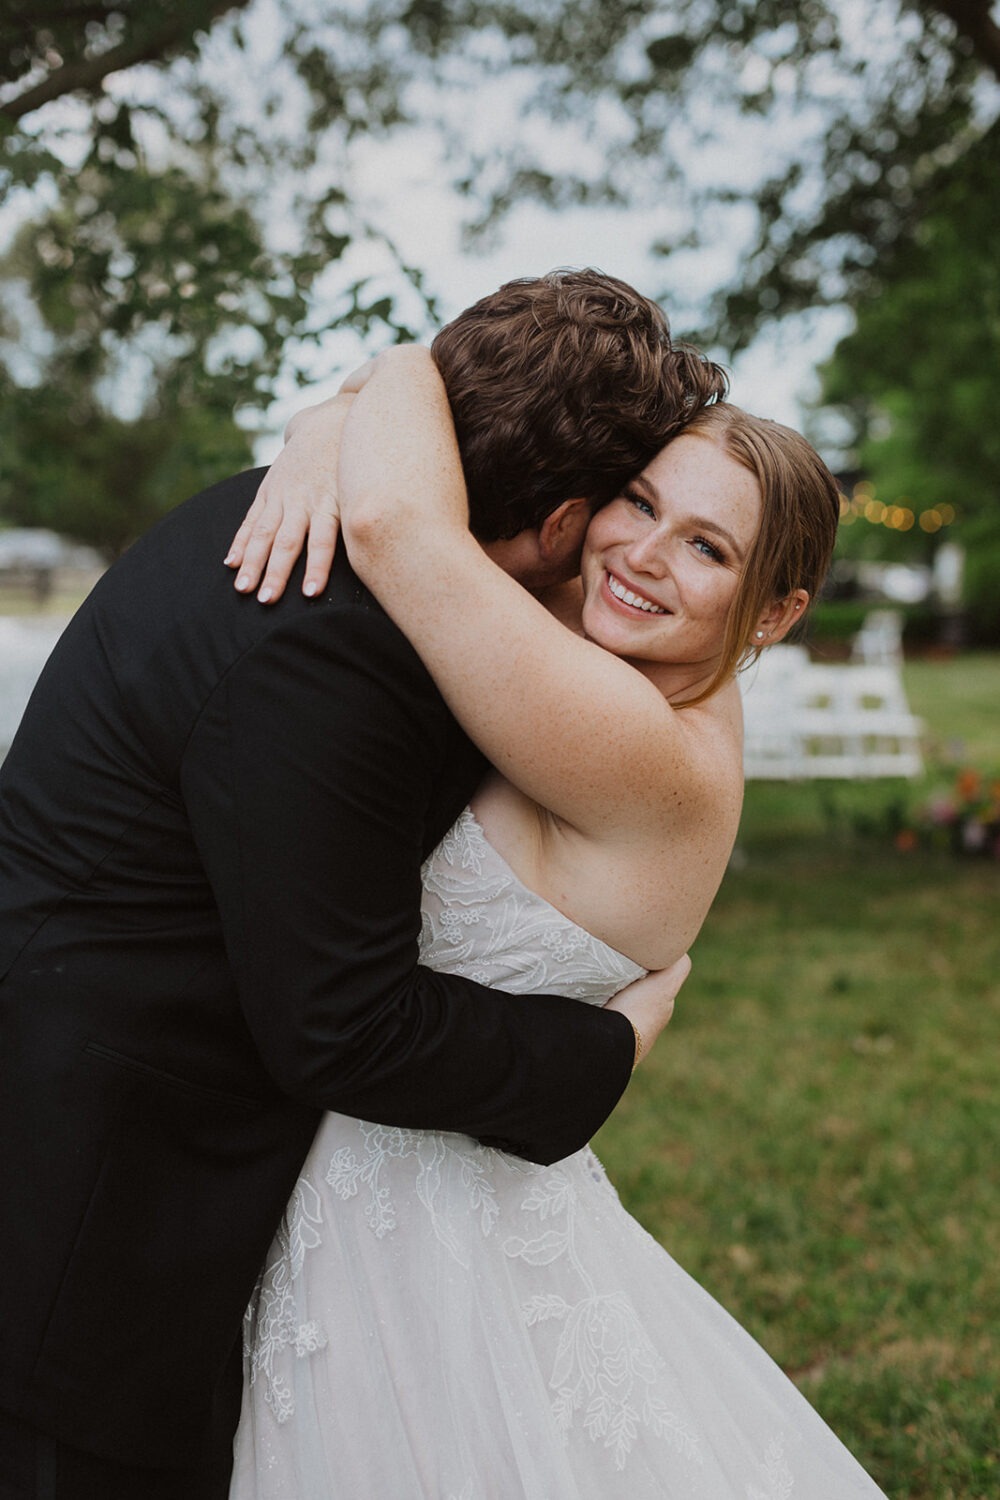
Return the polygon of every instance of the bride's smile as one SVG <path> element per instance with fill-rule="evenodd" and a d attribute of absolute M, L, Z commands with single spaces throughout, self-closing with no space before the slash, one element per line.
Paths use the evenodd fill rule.
<path fill-rule="evenodd" d="M 662 606 L 656 604 L 630 589 L 623 581 L 611 573 L 605 573 L 606 585 L 614 599 L 628 608 L 655 614 L 664 614 L 670 612 Z"/>

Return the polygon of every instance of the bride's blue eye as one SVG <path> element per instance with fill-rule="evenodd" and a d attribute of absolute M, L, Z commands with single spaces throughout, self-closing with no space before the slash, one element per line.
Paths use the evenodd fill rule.
<path fill-rule="evenodd" d="M 717 562 L 724 563 L 726 558 L 719 548 L 702 536 L 695 536 L 693 540 L 694 545 L 706 556 Z"/>
<path fill-rule="evenodd" d="M 651 504 L 647 499 L 636 491 L 631 489 L 626 489 L 623 493 L 624 498 L 634 507 L 644 514 L 648 515 L 652 517 L 655 513 Z"/>

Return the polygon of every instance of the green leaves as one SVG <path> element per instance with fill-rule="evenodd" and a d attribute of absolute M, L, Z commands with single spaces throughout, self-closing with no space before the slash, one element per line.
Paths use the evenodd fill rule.
<path fill-rule="evenodd" d="M 157 413 L 173 402 L 251 411 L 265 403 L 299 343 L 314 340 L 335 321 L 398 338 L 423 334 L 432 313 L 418 276 L 395 255 L 395 273 L 368 284 L 352 255 L 346 288 L 323 283 L 326 308 L 316 311 L 317 288 L 329 267 L 378 237 L 351 193 L 351 153 L 358 144 L 419 124 L 467 201 L 470 233 L 483 236 L 519 203 L 674 205 L 676 223 L 662 247 L 672 300 L 700 251 L 750 231 L 732 282 L 710 297 L 699 336 L 735 352 L 767 322 L 817 306 L 868 299 L 927 216 L 930 202 L 996 113 L 1000 36 L 987 0 L 883 0 L 864 14 L 838 0 L 676 0 L 669 8 L 632 0 L 383 0 L 348 7 L 333 0 L 275 0 L 270 31 L 252 0 L 62 0 L 41 9 L 30 0 L 6 0 L 0 32 L 0 196 L 31 204 L 34 216 L 0 270 L 33 296 L 44 337 L 25 336 L 38 379 L 90 381 L 95 407 L 110 410 L 127 384 L 134 409 Z"/>
<path fill-rule="evenodd" d="M 886 502 L 905 496 L 919 508 L 949 502 L 959 511 L 961 522 L 954 535 L 969 548 L 967 592 L 980 635 L 994 640 L 1000 628 L 996 581 L 1000 566 L 1000 508 L 997 503 L 996 475 L 1000 474 L 1000 431 L 996 419 L 1000 370 L 1000 262 L 997 257 L 996 183 L 1000 178 L 1000 126 L 994 126 L 951 166 L 940 168 L 925 194 L 925 210 L 908 237 L 872 271 L 872 295 L 858 306 L 856 330 L 841 342 L 824 373 L 823 399 L 845 418 L 862 467 Z M 937 544 L 918 532 L 909 543 L 928 552 Z"/>
<path fill-rule="evenodd" d="M 0 444 L 5 455 L 0 487 L 0 511 L 13 524 L 45 526 L 96 546 L 111 559 L 178 500 L 226 473 L 247 467 L 251 461 L 250 435 L 237 426 L 228 412 L 212 406 L 186 408 L 174 405 L 127 422 L 98 408 L 86 380 L 76 372 L 55 385 L 22 390 L 0 381 Z"/>

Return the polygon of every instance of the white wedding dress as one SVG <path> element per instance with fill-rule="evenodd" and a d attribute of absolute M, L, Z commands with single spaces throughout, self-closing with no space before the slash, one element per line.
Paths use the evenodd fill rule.
<path fill-rule="evenodd" d="M 768 1356 L 628 1215 L 589 1148 L 550 1167 L 532 1165 L 456 1135 L 383 1127 L 332 1114 L 325 1116 L 246 1318 L 246 1382 L 230 1500 L 756 1500 L 839 1500 L 882 1493 Z M 466 810 L 424 867 L 422 962 L 516 993 L 557 992 L 599 1005 L 643 971 L 523 887 Z"/>

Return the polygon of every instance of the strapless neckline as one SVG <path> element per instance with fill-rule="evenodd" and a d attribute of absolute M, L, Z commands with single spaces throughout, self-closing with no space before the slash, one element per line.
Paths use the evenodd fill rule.
<path fill-rule="evenodd" d="M 469 832 L 485 846 L 496 863 L 527 897 L 543 909 L 575 932 L 583 935 L 625 965 L 631 965 L 638 979 L 650 971 L 604 940 L 597 937 L 525 883 L 491 841 L 470 805 L 465 808 L 456 822 L 455 828 L 461 827 Z"/>
<path fill-rule="evenodd" d="M 462 972 L 484 984 L 520 994 L 560 994 L 600 1005 L 646 972 L 640 965 L 594 936 L 523 882 L 489 840 L 470 807 L 465 809 L 423 866 L 421 963 L 446 972 Z"/>

